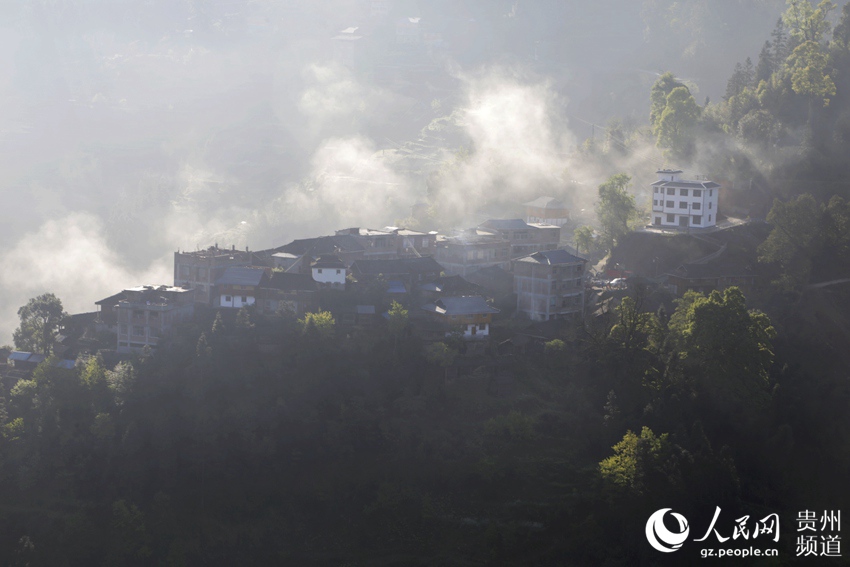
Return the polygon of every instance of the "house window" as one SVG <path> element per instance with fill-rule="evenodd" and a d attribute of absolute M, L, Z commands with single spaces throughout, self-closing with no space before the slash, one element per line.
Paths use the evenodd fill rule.
<path fill-rule="evenodd" d="M 338 270 L 337 268 L 336 273 L 338 276 L 341 272 L 341 270 L 339 269 Z"/>
<path fill-rule="evenodd" d="M 654 224 L 656 225 L 660 225 L 661 223 L 661 217 L 655 217 L 654 220 Z"/>
<path fill-rule="evenodd" d="M 696 189 L 694 190 L 693 191 L 693 196 L 696 197 L 701 197 L 701 190 L 697 189 Z"/>
<path fill-rule="evenodd" d="M 666 201 L 666 207 L 671 208 L 674 206 L 674 202 L 672 201 Z"/>
<path fill-rule="evenodd" d="M 687 207 L 687 203 L 685 202 L 680 202 L 679 204 L 679 208 L 682 209 L 686 209 Z"/>
<path fill-rule="evenodd" d="M 709 202 L 708 206 L 709 204 L 708 208 L 711 209 L 713 208 L 713 204 L 714 203 L 710 202 Z"/>
<path fill-rule="evenodd" d="M 482 323 L 478 325 L 479 330 L 484 331 L 486 328 L 486 324 L 484 323 Z"/>
<path fill-rule="evenodd" d="M 708 222 L 711 222 L 712 218 L 712 217 L 709 213 L 708 218 Z"/>
<path fill-rule="evenodd" d="M 657 206 L 658 204 L 658 200 L 653 200 L 653 206 Z"/>
<path fill-rule="evenodd" d="M 680 196 L 688 196 L 688 190 L 686 189 L 680 189 Z"/>
<path fill-rule="evenodd" d="M 473 325 L 470 326 L 470 331 L 472 335 L 476 335 L 477 331 L 477 326 Z"/>
<path fill-rule="evenodd" d="M 225 298 L 225 302 L 229 302 L 228 303 L 232 301 L 232 296 L 228 295 L 226 295 Z"/>
<path fill-rule="evenodd" d="M 128 325 L 122 324 L 120 327 L 120 333 L 122 334 L 126 334 L 128 331 Z"/>
<path fill-rule="evenodd" d="M 318 274 L 321 274 L 322 273 L 322 269 L 320 268 L 318 268 L 317 271 Z"/>
<path fill-rule="evenodd" d="M 675 215 L 671 213 L 668 213 L 666 217 L 666 222 L 670 223 L 674 222 L 675 218 Z"/>
<path fill-rule="evenodd" d="M 673 188 L 668 188 L 666 192 L 667 195 L 675 195 L 675 189 Z"/>
<path fill-rule="evenodd" d="M 142 326 L 133 326 L 133 335 L 142 336 L 144 335 L 144 327 Z"/>
<path fill-rule="evenodd" d="M 701 208 L 701 203 L 693 203 L 692 205 L 692 209 L 695 210 L 700 210 Z"/>
<path fill-rule="evenodd" d="M 712 197 L 713 195 L 713 190 L 710 190 L 710 195 L 708 196 Z"/>
<path fill-rule="evenodd" d="M 659 191 L 659 190 L 656 186 L 654 189 L 654 193 L 658 193 Z"/>
<path fill-rule="evenodd" d="M 693 224 L 697 224 L 697 225 L 701 224 L 702 218 L 702 216 L 700 215 L 696 215 L 694 216 L 693 217 Z"/>
<path fill-rule="evenodd" d="M 247 303 L 247 297 L 245 296 L 241 296 L 241 299 L 242 303 Z"/>

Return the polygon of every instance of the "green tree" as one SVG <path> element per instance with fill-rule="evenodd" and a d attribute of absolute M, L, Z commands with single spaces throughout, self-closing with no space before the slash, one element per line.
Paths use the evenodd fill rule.
<path fill-rule="evenodd" d="M 805 41 L 795 48 L 788 60 L 790 65 L 792 87 L 795 93 L 809 98 L 812 103 L 816 100 L 822 100 L 825 107 L 829 104 L 829 97 L 836 95 L 836 86 L 829 74 L 827 74 L 828 66 L 828 59 L 826 54 L 818 43 L 811 41 Z"/>
<path fill-rule="evenodd" d="M 586 225 L 577 228 L 574 232 L 574 239 L 577 251 L 579 254 L 583 250 L 585 254 L 589 253 L 593 242 L 593 228 Z"/>
<path fill-rule="evenodd" d="M 205 333 L 202 333 L 199 338 L 196 347 L 196 358 L 203 360 L 209 359 L 212 353 L 212 350 L 209 344 Z"/>
<path fill-rule="evenodd" d="M 112 370 L 106 372 L 106 377 L 109 387 L 113 394 L 116 405 L 121 406 L 128 399 L 132 392 L 136 379 L 135 369 L 130 362 L 125 361 L 120 363 Z"/>
<path fill-rule="evenodd" d="M 254 324 L 251 320 L 249 308 L 245 307 L 241 307 L 238 312 L 235 323 L 236 328 L 241 331 L 244 332 L 254 328 Z"/>
<path fill-rule="evenodd" d="M 659 120 L 657 130 L 657 146 L 670 150 L 672 155 L 681 158 L 688 158 L 693 152 L 694 146 L 695 128 L 701 114 L 701 110 L 687 88 L 683 86 L 675 88 L 667 97 L 666 104 Z"/>
<path fill-rule="evenodd" d="M 605 459 L 599 463 L 599 471 L 603 479 L 634 494 L 643 494 L 648 487 L 660 485 L 658 476 L 672 480 L 676 477 L 675 464 L 672 460 L 673 454 L 673 445 L 668 439 L 668 434 L 656 436 L 649 427 L 644 426 L 639 436 L 629 429 L 622 440 L 613 446 L 614 455 Z"/>
<path fill-rule="evenodd" d="M 790 52 L 789 47 L 789 40 L 787 28 L 781 16 L 776 23 L 774 29 L 771 33 L 771 54 L 774 70 L 778 70 L 782 65 Z"/>
<path fill-rule="evenodd" d="M 64 312 L 61 300 L 52 293 L 47 293 L 31 299 L 17 311 L 22 325 L 15 330 L 13 337 L 16 348 L 23 350 L 47 354 L 51 351 L 57 330 L 61 322 L 68 315 Z"/>
<path fill-rule="evenodd" d="M 425 348 L 425 358 L 431 363 L 446 368 L 452 365 L 455 359 L 458 355 L 458 351 L 449 347 L 445 342 L 436 342 L 429 345 Z"/>
<path fill-rule="evenodd" d="M 776 199 L 766 219 L 774 227 L 767 238 L 758 248 L 760 262 L 778 263 L 782 269 L 782 275 L 778 283 L 785 288 L 793 288 L 807 283 L 812 267 L 812 259 L 819 244 L 820 234 L 821 208 L 811 194 L 803 194 L 793 200 L 785 202 Z"/>
<path fill-rule="evenodd" d="M 736 64 L 732 75 L 728 81 L 724 98 L 727 102 L 732 97 L 738 94 L 749 85 L 744 68 L 740 62 Z"/>
<path fill-rule="evenodd" d="M 659 124 L 663 112 L 667 105 L 667 96 L 676 88 L 685 86 L 677 80 L 671 72 L 666 72 L 652 85 L 650 96 L 651 100 L 650 115 L 650 123 L 654 130 Z"/>
<path fill-rule="evenodd" d="M 315 313 L 311 312 L 305 313 L 304 318 L 299 319 L 302 335 L 307 336 L 315 336 L 324 340 L 329 340 L 333 338 L 335 333 L 335 321 L 330 311 L 320 311 Z"/>
<path fill-rule="evenodd" d="M 829 0 L 822 0 L 814 7 L 810 0 L 787 0 L 788 8 L 781 18 L 788 28 L 795 45 L 799 45 L 806 42 L 820 43 L 823 39 L 824 35 L 829 32 L 831 25 L 828 19 L 830 12 L 835 8 L 835 4 Z"/>
<path fill-rule="evenodd" d="M 408 311 L 402 304 L 395 301 L 392 301 L 388 314 L 389 317 L 388 324 L 389 331 L 392 336 L 397 337 L 406 329 L 408 322 Z"/>
<path fill-rule="evenodd" d="M 702 388 L 717 398 L 725 399 L 737 406 L 766 401 L 768 372 L 774 358 L 772 342 L 777 333 L 764 313 L 747 309 L 744 294 L 736 287 L 729 287 L 722 294 L 715 290 L 707 297 L 700 294 L 686 294 L 685 300 L 680 303 L 670 322 L 670 330 L 678 334 L 678 344 L 682 350 L 680 355 L 692 374 L 702 379 Z"/>
<path fill-rule="evenodd" d="M 771 76 L 776 68 L 772 59 L 771 46 L 769 42 L 766 40 L 759 55 L 755 70 L 754 84 L 757 85 L 762 81 L 769 81 Z"/>
<path fill-rule="evenodd" d="M 771 113 L 765 110 L 753 110 L 744 115 L 738 122 L 738 134 L 739 138 L 751 145 L 756 145 L 765 148 L 774 145 L 777 141 L 780 131 L 780 126 Z"/>
<path fill-rule="evenodd" d="M 611 177 L 598 188 L 599 199 L 596 205 L 597 216 L 602 228 L 602 238 L 605 244 L 606 248 L 610 248 L 629 231 L 629 223 L 636 215 L 635 198 L 626 191 L 631 179 L 627 174 L 620 173 Z"/>
<path fill-rule="evenodd" d="M 216 313 L 216 315 L 213 324 L 211 328 L 211 335 L 214 337 L 219 338 L 226 332 L 226 328 L 223 320 L 220 311 Z"/>

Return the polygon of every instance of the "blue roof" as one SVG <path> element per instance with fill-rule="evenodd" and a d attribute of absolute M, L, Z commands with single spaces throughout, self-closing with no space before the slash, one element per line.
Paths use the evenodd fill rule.
<path fill-rule="evenodd" d="M 21 351 L 12 351 L 6 360 L 15 361 L 27 361 L 33 353 L 29 352 Z"/>
<path fill-rule="evenodd" d="M 387 293 L 406 293 L 407 291 L 405 287 L 403 282 L 399 281 L 389 281 L 388 284 Z"/>

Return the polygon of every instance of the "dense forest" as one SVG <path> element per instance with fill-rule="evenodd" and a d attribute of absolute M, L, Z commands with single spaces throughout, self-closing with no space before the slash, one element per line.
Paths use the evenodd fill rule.
<path fill-rule="evenodd" d="M 608 315 L 587 317 L 581 328 L 537 351 L 466 353 L 462 341 L 425 342 L 408 317 L 415 304 L 391 306 L 386 325 L 343 331 L 329 313 L 259 317 L 248 308 L 229 315 L 205 311 L 162 347 L 110 368 L 94 355 L 71 370 L 55 366 L 50 357 L 28 378 L 0 388 L 0 565 L 369 565 L 685 565 L 702 561 L 692 547 L 666 556 L 646 544 L 645 523 L 654 510 L 671 508 L 691 520 L 691 536 L 701 536 L 717 506 L 723 511 L 716 529 L 729 537 L 736 518 L 779 515 L 780 557 L 751 565 L 818 564 L 818 558 L 798 557 L 795 519 L 800 511 L 850 510 L 850 361 L 847 357 L 850 296 L 847 285 L 816 287 L 850 275 L 850 7 L 792 0 L 759 54 L 734 67 L 723 101 L 696 101 L 686 80 L 664 73 L 651 88 L 648 126 L 613 119 L 602 142 L 591 140 L 581 149 L 586 159 L 612 175 L 648 144 L 663 149 L 669 162 L 713 173 L 731 189 L 728 204 L 767 222 L 766 237 L 754 251 L 764 283 L 748 298 L 736 287 L 706 295 L 688 292 L 669 309 L 651 309 L 648 287 L 637 283 Z M 599 186 L 601 200 L 612 194 L 629 210 L 619 230 L 602 215 L 583 235 L 600 230 L 603 248 L 622 246 L 641 211 L 625 193 L 626 175 Z M 62 318 L 62 304 L 53 302 L 54 311 L 39 324 L 25 305 L 15 346 L 47 351 L 45 330 Z M 742 538 L 726 542 L 728 548 L 754 545 Z"/>

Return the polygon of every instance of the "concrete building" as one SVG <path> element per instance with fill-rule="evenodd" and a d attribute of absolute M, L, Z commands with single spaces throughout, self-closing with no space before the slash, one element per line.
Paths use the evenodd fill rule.
<path fill-rule="evenodd" d="M 485 267 L 496 266 L 509 269 L 511 243 L 492 230 L 482 229 L 468 229 L 455 236 L 438 236 L 437 241 L 436 260 L 444 268 L 447 275 L 458 275 L 465 276 Z"/>
<path fill-rule="evenodd" d="M 251 264 L 252 255 L 247 251 L 236 250 L 234 245 L 230 250 L 220 248 L 216 244 L 206 249 L 192 252 L 174 252 L 174 286 L 187 286 L 193 289 L 195 303 L 211 304 L 214 296 L 213 287 L 229 266 L 247 266 Z"/>
<path fill-rule="evenodd" d="M 169 335 L 175 325 L 190 320 L 194 314 L 195 296 L 192 288 L 144 285 L 123 290 L 123 298 L 117 302 L 117 312 L 118 329 L 117 338 L 117 351 L 122 353 L 139 352 L 146 346 L 156 347 L 161 339 Z"/>
<path fill-rule="evenodd" d="M 682 170 L 663 169 L 657 171 L 659 179 L 652 184 L 652 225 L 658 227 L 673 227 L 682 229 L 711 227 L 716 226 L 720 185 L 710 180 L 687 180 L 681 178 Z"/>
<path fill-rule="evenodd" d="M 560 226 L 566 224 L 570 219 L 570 212 L 563 202 L 552 197 L 544 196 L 523 204 L 526 208 L 526 222 Z"/>
<path fill-rule="evenodd" d="M 582 314 L 584 302 L 584 279 L 586 260 L 561 249 L 537 252 L 514 261 L 513 267 L 515 290 L 517 297 L 517 310 L 526 314 L 534 321 L 541 321 L 577 317 Z"/>
<path fill-rule="evenodd" d="M 549 250 L 557 248 L 560 240 L 560 227 L 555 225 L 541 224 L 530 224 L 520 219 L 490 219 L 480 224 L 478 228 L 493 231 L 509 242 L 511 247 L 510 258 L 518 258 L 542 250 Z"/>
<path fill-rule="evenodd" d="M 436 251 L 437 232 L 424 232 L 395 227 L 385 227 L 384 230 L 396 234 L 398 237 L 396 242 L 397 246 L 397 254 L 398 258 L 407 257 L 433 256 Z"/>
<path fill-rule="evenodd" d="M 336 237 L 347 236 L 353 238 L 363 246 L 363 259 L 389 259 L 396 258 L 398 254 L 399 242 L 402 238 L 396 233 L 388 229 L 380 230 L 355 227 L 336 231 Z"/>

